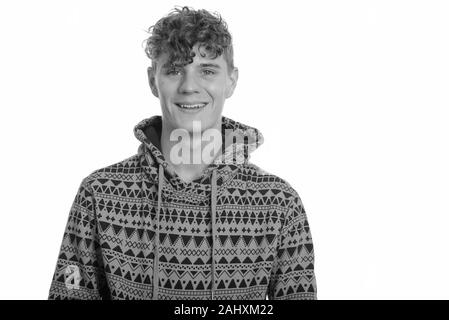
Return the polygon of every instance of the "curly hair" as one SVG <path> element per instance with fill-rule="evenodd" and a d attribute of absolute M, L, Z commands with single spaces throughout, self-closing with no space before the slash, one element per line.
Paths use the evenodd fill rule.
<path fill-rule="evenodd" d="M 213 14 L 206 10 L 197 10 L 184 6 L 185 7 L 174 9 L 166 16 L 162 18 L 153 26 L 148 29 L 150 36 L 146 41 L 145 52 L 155 65 L 155 60 L 163 53 L 169 53 L 169 63 L 174 64 L 174 63 L 184 65 L 192 63 L 195 53 L 191 51 L 194 45 L 199 44 L 199 51 L 202 57 L 207 55 L 200 50 L 204 48 L 211 59 L 214 59 L 223 54 L 228 66 L 229 71 L 234 68 L 232 38 L 226 23 L 217 12 Z"/>

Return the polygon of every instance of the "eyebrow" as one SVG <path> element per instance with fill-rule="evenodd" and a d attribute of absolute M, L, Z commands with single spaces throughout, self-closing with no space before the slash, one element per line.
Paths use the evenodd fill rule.
<path fill-rule="evenodd" d="M 210 67 L 218 69 L 221 69 L 220 65 L 212 63 L 202 63 L 201 62 L 200 67 L 205 68 Z M 167 68 L 180 67 L 171 63 L 167 62 L 168 63 L 163 64 L 162 68 L 166 69 Z"/>
<path fill-rule="evenodd" d="M 178 67 L 172 63 L 168 62 L 167 62 L 163 64 L 162 67 L 162 68 L 166 69 L 167 68 Z"/>
<path fill-rule="evenodd" d="M 200 67 L 211 67 L 219 69 L 221 68 L 220 65 L 211 63 L 202 63 L 201 62 Z"/>

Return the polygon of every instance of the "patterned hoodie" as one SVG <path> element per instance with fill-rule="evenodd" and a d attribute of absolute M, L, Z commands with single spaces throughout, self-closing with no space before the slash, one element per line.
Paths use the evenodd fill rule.
<path fill-rule="evenodd" d="M 137 154 L 120 162 L 95 171 L 82 180 L 71 208 L 49 293 L 49 299 L 238 299 L 316 299 L 313 244 L 307 218 L 300 198 L 295 190 L 283 179 L 265 172 L 249 161 L 249 154 L 264 142 L 260 131 L 222 116 L 223 151 L 199 178 L 187 183 L 178 177 L 160 152 L 161 116 L 155 116 L 137 123 L 134 129 L 135 136 L 141 141 Z M 227 139 L 230 133 L 238 137 L 245 136 L 245 140 Z"/>

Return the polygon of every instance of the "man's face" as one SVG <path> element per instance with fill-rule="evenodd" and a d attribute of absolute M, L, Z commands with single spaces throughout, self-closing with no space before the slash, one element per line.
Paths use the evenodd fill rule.
<path fill-rule="evenodd" d="M 193 132 L 193 121 L 200 121 L 202 131 L 215 126 L 220 120 L 225 100 L 232 95 L 238 79 L 238 72 L 237 68 L 229 72 L 226 61 L 222 55 L 214 59 L 209 58 L 207 54 L 203 58 L 198 50 L 198 44 L 193 47 L 192 51 L 196 53 L 192 63 L 184 66 L 174 66 L 167 63 L 168 59 L 168 54 L 162 54 L 156 61 L 156 70 L 148 67 L 148 73 L 150 86 L 154 95 L 159 98 L 162 110 L 162 117 L 174 129 L 181 128 Z M 200 50 L 205 53 L 204 47 Z"/>

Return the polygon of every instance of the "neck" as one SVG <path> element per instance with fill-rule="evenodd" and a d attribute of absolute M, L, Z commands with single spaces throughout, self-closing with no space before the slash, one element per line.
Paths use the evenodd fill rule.
<path fill-rule="evenodd" d="M 175 172 L 185 181 L 189 182 L 201 176 L 204 171 L 213 161 L 221 149 L 221 116 L 216 123 L 210 129 L 216 129 L 220 136 L 205 141 L 205 136 L 202 140 L 204 130 L 201 132 L 189 132 L 185 131 L 180 141 L 177 135 L 172 141 L 170 138 L 171 133 L 176 129 L 171 126 L 168 121 L 162 121 L 161 144 L 162 152 L 165 159 L 174 169 Z M 203 156 L 203 152 L 210 156 Z"/>

